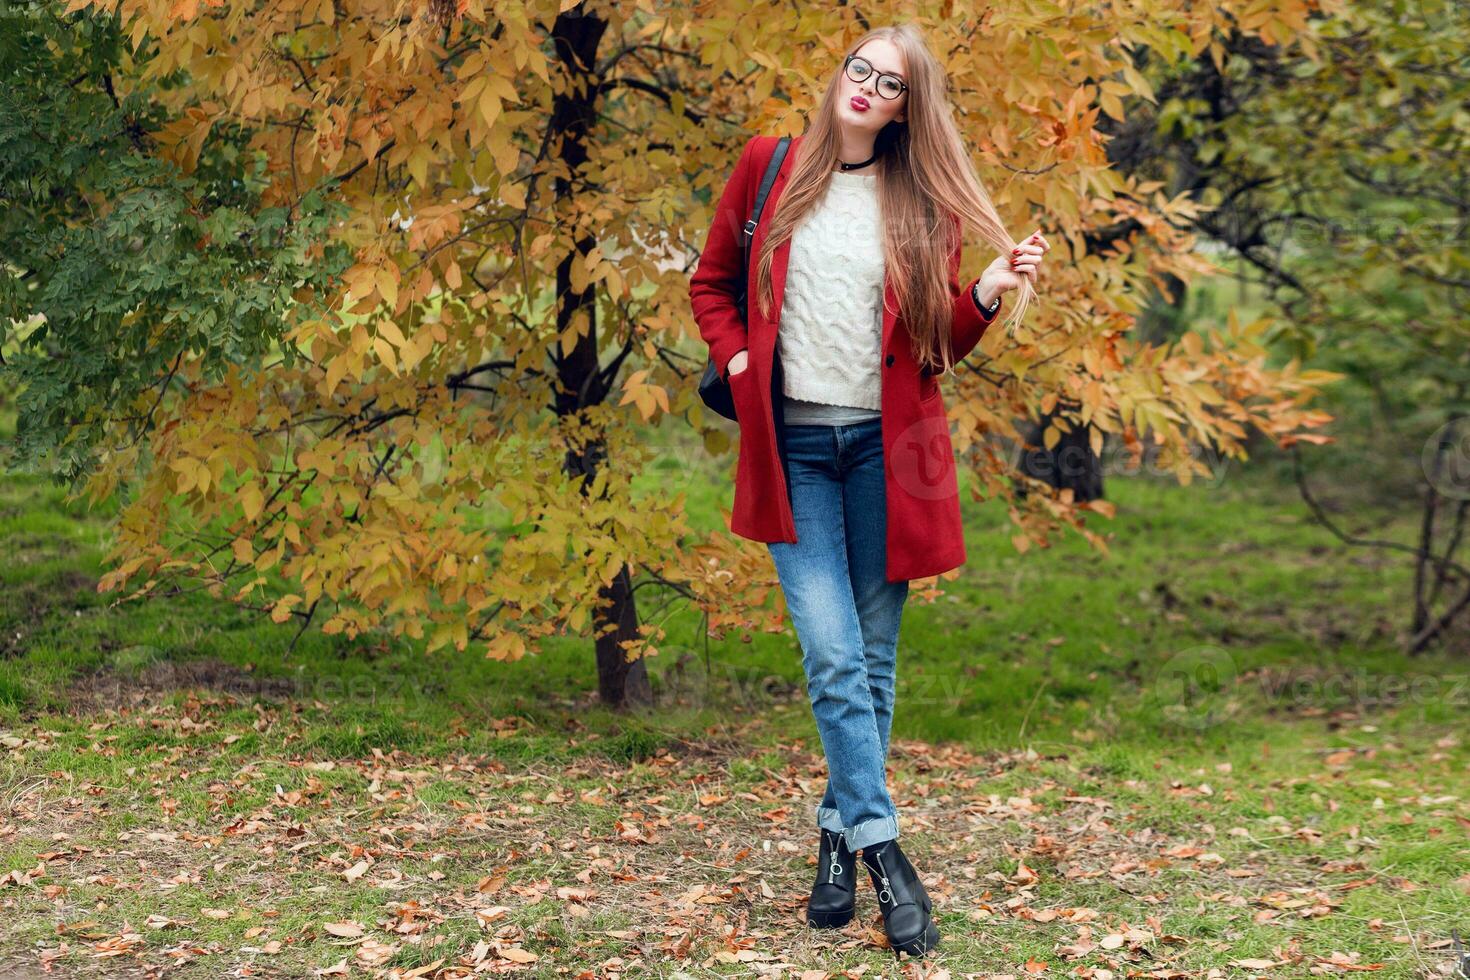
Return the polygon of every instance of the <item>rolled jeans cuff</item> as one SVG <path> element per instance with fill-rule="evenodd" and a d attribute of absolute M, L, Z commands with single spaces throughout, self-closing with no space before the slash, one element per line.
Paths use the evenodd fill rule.
<path fill-rule="evenodd" d="M 856 852 L 862 848 L 888 840 L 898 838 L 899 830 L 896 817 L 890 816 L 862 822 L 853 827 L 844 829 L 843 832 L 849 851 Z"/>
<path fill-rule="evenodd" d="M 817 824 L 819 828 L 825 829 L 837 833 L 842 833 L 845 829 L 837 809 L 817 805 L 816 810 Z"/>

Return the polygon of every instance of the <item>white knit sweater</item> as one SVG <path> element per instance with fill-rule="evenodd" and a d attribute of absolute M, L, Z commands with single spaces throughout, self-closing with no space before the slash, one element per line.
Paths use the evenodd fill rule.
<path fill-rule="evenodd" d="M 877 411 L 881 406 L 881 345 L 884 262 L 882 247 L 883 224 L 877 196 L 877 175 L 861 175 L 834 171 L 823 199 L 793 233 L 778 333 L 779 350 L 783 369 L 783 392 L 788 398 Z"/>

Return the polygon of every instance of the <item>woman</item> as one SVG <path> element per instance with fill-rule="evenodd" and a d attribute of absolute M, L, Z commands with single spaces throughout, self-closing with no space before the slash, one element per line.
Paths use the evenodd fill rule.
<path fill-rule="evenodd" d="M 911 24 L 865 33 L 835 70 L 808 130 L 790 143 L 751 241 L 750 310 L 743 320 L 735 303 L 742 286 L 741 231 L 778 140 L 759 135 L 748 142 L 724 191 L 690 288 L 691 308 L 712 356 L 731 387 L 741 432 L 732 531 L 768 544 L 803 654 L 809 695 L 830 771 L 825 794 L 817 808 L 818 873 L 809 898 L 808 921 L 818 927 L 841 927 L 854 916 L 858 851 L 874 885 L 892 949 L 920 956 L 939 942 L 931 905 L 915 868 L 899 847 L 897 814 L 886 788 L 885 766 L 894 700 L 897 637 L 909 581 L 963 565 L 965 555 L 948 422 L 937 379 L 971 351 L 996 317 L 1004 292 L 1019 290 L 1011 322 L 1025 310 L 1047 243 L 1039 232 L 1013 244 L 968 160 L 947 101 L 945 73 Z M 958 280 L 963 225 L 1005 254 L 962 288 Z"/>

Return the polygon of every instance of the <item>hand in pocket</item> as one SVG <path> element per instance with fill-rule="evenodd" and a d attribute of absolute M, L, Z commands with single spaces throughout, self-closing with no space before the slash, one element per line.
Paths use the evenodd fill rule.
<path fill-rule="evenodd" d="M 736 375 L 744 372 L 748 366 L 748 349 L 742 349 L 732 356 L 727 366 L 727 378 L 733 379 Z"/>

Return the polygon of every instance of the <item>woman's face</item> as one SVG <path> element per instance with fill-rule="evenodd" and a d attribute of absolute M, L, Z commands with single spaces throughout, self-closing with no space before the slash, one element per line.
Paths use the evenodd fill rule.
<path fill-rule="evenodd" d="M 896 75 L 907 84 L 906 64 L 901 50 L 888 39 L 875 38 L 862 46 L 854 55 L 868 63 L 872 69 L 862 81 L 854 81 L 847 71 L 843 71 L 838 92 L 838 117 L 845 126 L 849 126 L 875 134 L 891 121 L 904 122 L 906 107 L 910 92 L 906 89 L 893 99 L 885 98 L 880 92 L 880 73 Z M 883 87 L 891 85 L 891 81 L 884 81 Z"/>

